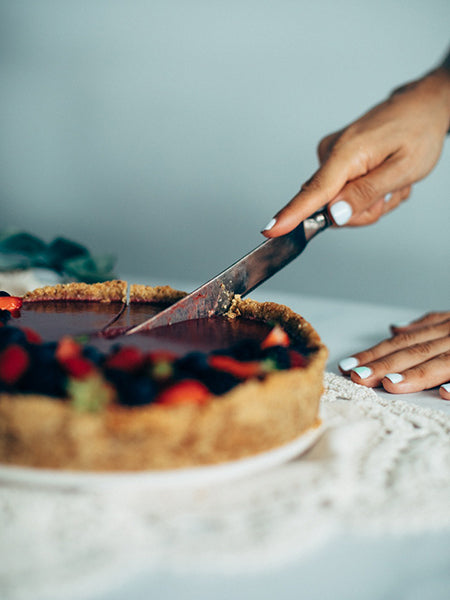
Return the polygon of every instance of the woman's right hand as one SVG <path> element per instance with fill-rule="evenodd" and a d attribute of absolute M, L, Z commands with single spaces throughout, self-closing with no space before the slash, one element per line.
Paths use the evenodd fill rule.
<path fill-rule="evenodd" d="M 287 233 L 317 210 L 327 205 L 335 225 L 359 226 L 374 223 L 384 214 L 396 207 L 409 196 L 412 184 L 425 177 L 433 168 L 439 159 L 445 137 L 450 125 L 450 72 L 442 66 L 419 80 L 401 88 L 390 97 L 344 129 L 326 136 L 319 144 L 318 152 L 321 166 L 309 181 L 303 185 L 300 191 L 271 221 L 262 233 L 267 237 L 275 237 Z"/>

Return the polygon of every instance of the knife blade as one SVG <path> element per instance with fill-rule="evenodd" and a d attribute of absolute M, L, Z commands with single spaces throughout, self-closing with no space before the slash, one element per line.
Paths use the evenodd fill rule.
<path fill-rule="evenodd" d="M 332 224 L 325 208 L 305 220 L 291 232 L 283 236 L 269 239 L 264 242 L 216 276 L 174 304 L 152 317 L 128 330 L 127 335 L 188 320 L 209 317 L 227 312 L 235 295 L 245 296 L 289 263 L 301 253 L 312 238 Z"/>

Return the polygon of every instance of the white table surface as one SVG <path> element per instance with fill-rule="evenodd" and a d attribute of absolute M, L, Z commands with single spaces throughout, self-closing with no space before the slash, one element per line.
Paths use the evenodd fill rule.
<path fill-rule="evenodd" d="M 280 600 L 300 599 L 317 600 L 331 599 L 398 600 L 450 599 L 450 530 L 440 532 L 403 536 L 394 535 L 375 538 L 341 535 L 312 553 L 307 559 L 297 560 L 259 572 L 229 576 L 216 574 L 174 573 L 169 570 L 124 573 L 124 583 L 106 593 L 91 596 L 93 600 L 142 600 L 150 598 L 161 600 L 176 598 L 201 600 L 238 598 L 260 600 L 276 598 Z M 271 292 L 264 288 L 251 296 L 258 300 L 270 300 L 287 304 L 310 321 L 321 335 L 330 352 L 328 371 L 338 373 L 337 363 L 341 358 L 368 347 L 388 335 L 388 324 L 405 321 L 421 316 L 419 311 L 403 308 Z M 407 402 L 450 413 L 450 403 L 440 399 L 436 389 L 426 392 L 401 396 Z M 180 284 L 179 289 L 193 289 Z M 379 392 L 387 399 L 390 394 Z"/>

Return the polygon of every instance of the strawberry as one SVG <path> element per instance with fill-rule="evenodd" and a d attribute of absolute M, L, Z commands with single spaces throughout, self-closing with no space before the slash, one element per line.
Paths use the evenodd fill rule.
<path fill-rule="evenodd" d="M 80 357 L 82 348 L 72 337 L 68 336 L 63 336 L 59 341 L 55 354 L 56 358 L 61 364 L 65 364 L 67 360 L 75 358 Z"/>
<path fill-rule="evenodd" d="M 10 385 L 13 385 L 20 379 L 27 369 L 30 361 L 27 353 L 23 347 L 17 344 L 12 344 L 0 353 L 0 380 Z"/>
<path fill-rule="evenodd" d="M 42 343 L 42 339 L 40 335 L 37 332 L 30 328 L 26 327 L 22 327 L 21 329 L 25 335 L 27 342 L 31 344 L 38 344 Z"/>
<path fill-rule="evenodd" d="M 84 379 L 92 374 L 96 371 L 95 366 L 92 362 L 85 358 L 81 356 L 76 356 L 70 357 L 64 360 L 63 365 L 64 368 L 71 377 L 78 379 Z"/>
<path fill-rule="evenodd" d="M 23 303 L 22 298 L 15 296 L 0 296 L 0 309 L 7 310 L 12 313 L 19 310 L 22 306 Z"/>
<path fill-rule="evenodd" d="M 173 384 L 164 390 L 157 396 L 156 401 L 159 403 L 167 406 L 183 404 L 193 404 L 202 405 L 207 403 L 212 394 L 206 386 L 198 380 L 190 379 L 186 379 Z"/>
<path fill-rule="evenodd" d="M 277 324 L 269 333 L 266 337 L 261 344 L 262 349 L 268 348 L 272 346 L 281 346 L 288 347 L 290 344 L 290 340 L 288 334 Z"/>
<path fill-rule="evenodd" d="M 240 379 L 247 379 L 261 374 L 262 370 L 261 363 L 258 361 L 240 361 L 232 357 L 224 355 L 214 355 L 209 358 L 209 365 L 214 369 L 229 373 Z"/>
<path fill-rule="evenodd" d="M 118 369 L 127 372 L 136 372 L 144 363 L 145 357 L 141 350 L 135 347 L 122 347 L 114 354 L 107 359 L 105 366 L 109 368 Z"/>

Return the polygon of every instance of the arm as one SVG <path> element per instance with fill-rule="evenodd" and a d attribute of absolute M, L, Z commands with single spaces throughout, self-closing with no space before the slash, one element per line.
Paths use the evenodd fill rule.
<path fill-rule="evenodd" d="M 318 209 L 327 204 L 335 225 L 359 226 L 374 223 L 383 215 L 396 207 L 409 196 L 412 184 L 425 177 L 433 168 L 439 159 L 446 134 L 450 127 L 450 52 L 441 65 L 420 79 L 408 84 L 397 90 L 386 100 L 343 129 L 327 136 L 320 142 L 318 149 L 320 168 L 285 207 L 270 222 L 263 233 L 266 237 L 274 237 L 287 233 Z"/>

